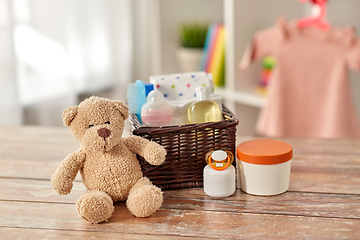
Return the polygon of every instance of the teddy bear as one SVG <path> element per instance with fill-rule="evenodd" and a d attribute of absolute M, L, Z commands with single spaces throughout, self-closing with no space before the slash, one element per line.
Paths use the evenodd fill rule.
<path fill-rule="evenodd" d="M 160 165 L 165 161 L 166 151 L 161 145 L 138 136 L 122 137 L 126 119 L 129 114 L 128 108 L 123 102 L 92 96 L 76 106 L 65 109 L 63 113 L 63 123 L 70 128 L 74 138 L 80 143 L 80 148 L 66 157 L 57 168 L 51 179 L 54 188 L 61 196 L 70 193 L 76 175 L 80 171 L 81 179 L 87 190 L 76 202 L 76 208 L 79 215 L 90 223 L 96 224 L 106 221 L 112 216 L 114 209 L 113 202 L 126 201 L 126 205 L 130 212 L 137 217 L 148 217 L 159 209 L 163 201 L 162 190 L 152 184 L 148 178 L 143 176 L 136 154 L 141 156 L 152 165 Z"/>

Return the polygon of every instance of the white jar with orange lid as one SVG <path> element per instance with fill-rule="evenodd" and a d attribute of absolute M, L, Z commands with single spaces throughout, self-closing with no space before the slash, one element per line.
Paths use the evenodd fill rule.
<path fill-rule="evenodd" d="M 255 195 L 273 195 L 280 194 L 287 191 L 289 187 L 291 165 L 291 161 L 293 154 L 293 150 L 291 145 L 282 141 L 266 139 L 262 139 L 258 140 L 255 140 L 242 143 L 237 146 L 237 157 L 239 161 L 238 163 L 240 174 L 240 187 L 244 192 Z"/>

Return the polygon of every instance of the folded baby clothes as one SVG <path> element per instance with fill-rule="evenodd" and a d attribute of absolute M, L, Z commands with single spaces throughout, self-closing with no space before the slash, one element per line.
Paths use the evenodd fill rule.
<path fill-rule="evenodd" d="M 196 87 L 200 87 L 205 86 L 210 88 L 213 93 L 213 88 L 214 88 L 213 84 L 212 75 L 204 72 L 190 72 L 186 73 L 181 73 L 166 75 L 150 76 L 150 83 L 154 84 L 154 88 L 157 89 L 163 93 L 166 100 L 183 100 L 190 99 L 195 97 L 195 91 Z"/>

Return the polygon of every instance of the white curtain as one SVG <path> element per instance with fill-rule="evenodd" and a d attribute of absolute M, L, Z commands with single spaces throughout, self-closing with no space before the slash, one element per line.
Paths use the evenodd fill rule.
<path fill-rule="evenodd" d="M 91 93 L 106 89 L 113 88 L 122 89 L 121 95 L 125 99 L 124 90 L 132 75 L 132 5 L 131 0 L 0 0 L 0 125 L 40 124 L 45 125 L 61 125 L 61 113 L 64 108 L 76 104 L 79 94 Z"/>
<path fill-rule="evenodd" d="M 0 120 L 0 124 L 17 124 L 21 123 L 22 119 L 22 114 L 16 88 L 17 87 L 15 79 L 16 77 L 15 61 L 14 50 L 14 41 L 12 33 L 12 22 L 11 16 L 9 13 L 9 7 L 4 0 L 1 0 L 0 3 Z"/>

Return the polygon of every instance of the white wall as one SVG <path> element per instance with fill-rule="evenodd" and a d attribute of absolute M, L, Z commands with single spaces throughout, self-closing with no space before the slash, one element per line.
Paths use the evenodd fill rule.
<path fill-rule="evenodd" d="M 223 21 L 223 1 L 219 0 L 162 0 L 160 3 L 160 12 L 161 34 L 161 38 L 162 70 L 163 74 L 176 73 L 180 71 L 176 57 L 176 51 L 179 46 L 178 31 L 180 23 L 188 21 L 195 21 L 211 23 L 218 21 Z"/>

